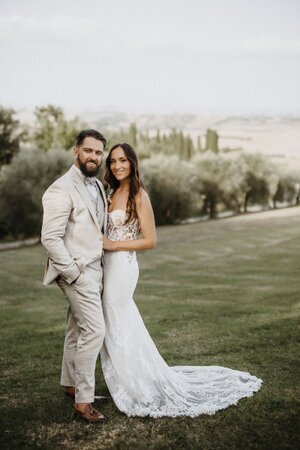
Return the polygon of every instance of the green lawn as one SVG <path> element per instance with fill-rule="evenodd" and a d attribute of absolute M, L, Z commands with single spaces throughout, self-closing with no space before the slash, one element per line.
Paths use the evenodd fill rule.
<path fill-rule="evenodd" d="M 111 421 L 103 425 L 87 425 L 73 418 L 72 402 L 65 397 L 59 385 L 60 366 L 65 324 L 66 302 L 57 287 L 44 288 L 41 283 L 44 267 L 45 255 L 41 246 L 0 252 L 1 414 L 0 450 L 25 448 L 36 449 L 167 449 L 296 449 L 296 425 L 299 402 L 296 395 L 296 386 L 299 352 L 297 345 L 300 283 L 299 242 L 300 208 L 293 208 L 284 213 L 278 211 L 184 226 L 164 227 L 158 230 L 159 241 L 156 250 L 138 255 L 141 268 L 140 280 L 135 299 L 151 334 L 161 353 L 170 365 L 220 365 L 247 371 L 263 379 L 264 383 L 260 392 L 234 406 L 210 416 L 170 419 L 128 418 L 118 411 L 111 400 L 98 406 Z M 108 394 L 99 365 L 97 371 L 97 394 Z"/>

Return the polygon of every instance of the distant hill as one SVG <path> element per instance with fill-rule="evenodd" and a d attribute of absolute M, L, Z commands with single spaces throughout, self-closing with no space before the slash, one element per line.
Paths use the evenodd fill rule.
<path fill-rule="evenodd" d="M 154 133 L 158 129 L 167 133 L 173 128 L 180 129 L 185 133 L 189 133 L 196 143 L 197 136 L 201 136 L 201 142 L 204 147 L 204 138 L 207 128 L 211 128 L 217 131 L 220 137 L 219 144 L 220 148 L 229 148 L 235 150 L 243 149 L 250 152 L 259 152 L 268 155 L 289 167 L 291 166 L 300 170 L 300 116 L 284 115 L 278 116 L 256 115 L 239 115 L 203 114 L 199 115 L 193 114 L 183 114 L 177 113 L 171 114 L 127 113 L 113 109 L 101 111 L 83 111 L 79 113 L 66 110 L 67 117 L 79 116 L 88 126 L 101 129 L 117 130 L 121 128 L 127 128 L 131 122 L 135 122 L 139 130 Z M 34 117 L 32 112 L 23 110 L 18 112 L 19 119 L 31 127 L 33 123 Z"/>

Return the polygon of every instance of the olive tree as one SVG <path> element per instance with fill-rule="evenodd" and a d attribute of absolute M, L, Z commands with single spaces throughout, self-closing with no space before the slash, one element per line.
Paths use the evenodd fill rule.
<path fill-rule="evenodd" d="M 42 205 L 41 201 L 43 193 L 50 184 L 57 178 L 62 175 L 71 164 L 73 159 L 71 152 L 63 152 L 59 150 L 52 150 L 46 153 L 42 153 L 37 150 L 23 150 L 13 159 L 10 165 L 3 167 L 0 179 L 0 208 L 1 212 L 0 227 L 0 238 L 2 239 L 9 235 L 14 238 L 21 237 L 36 236 L 40 231 L 42 216 Z"/>
<path fill-rule="evenodd" d="M 155 155 L 150 158 L 142 161 L 141 166 L 142 177 L 146 188 L 151 198 L 157 224 L 170 224 L 178 222 L 189 217 L 199 211 L 201 204 L 201 198 L 196 189 L 196 174 L 192 164 L 186 161 L 182 161 L 177 156 Z"/>

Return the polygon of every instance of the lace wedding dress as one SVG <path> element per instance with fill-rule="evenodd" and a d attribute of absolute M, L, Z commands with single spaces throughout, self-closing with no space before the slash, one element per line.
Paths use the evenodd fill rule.
<path fill-rule="evenodd" d="M 194 417 L 203 414 L 213 414 L 217 411 L 237 403 L 239 399 L 251 396 L 260 389 L 262 381 L 248 373 L 217 366 L 181 366 L 169 367 L 159 353 L 147 330 L 140 314 L 133 299 L 133 294 L 137 283 L 139 271 L 135 251 L 105 252 L 104 267 L 104 282 L 103 305 L 106 328 L 105 342 L 101 351 L 101 359 L 103 372 L 108 388 L 117 407 L 129 416 L 150 416 L 155 418 L 165 416 L 173 417 L 182 416 Z M 125 210 L 115 210 L 109 214 L 108 227 L 108 237 L 112 240 L 125 240 L 136 239 L 138 235 L 138 227 L 136 223 L 125 224 Z"/>

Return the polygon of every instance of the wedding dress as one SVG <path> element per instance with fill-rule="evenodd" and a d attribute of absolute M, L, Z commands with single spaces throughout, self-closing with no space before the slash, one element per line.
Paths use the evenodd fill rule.
<path fill-rule="evenodd" d="M 117 407 L 129 416 L 171 417 L 186 416 L 194 417 L 203 414 L 213 414 L 217 411 L 237 403 L 239 399 L 251 396 L 260 389 L 262 381 L 248 373 L 217 366 L 181 366 L 169 367 L 159 353 L 147 330 L 133 298 L 133 294 L 137 283 L 139 271 L 135 251 L 105 252 L 104 263 L 104 278 L 103 307 L 106 326 L 105 341 L 101 351 L 101 363 L 106 384 Z M 108 238 L 112 240 L 129 240 L 138 238 L 138 227 L 136 221 L 125 225 L 125 211 L 118 209 L 109 213 L 108 224 Z"/>

